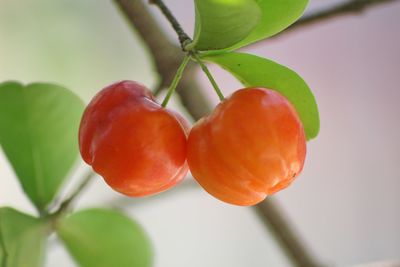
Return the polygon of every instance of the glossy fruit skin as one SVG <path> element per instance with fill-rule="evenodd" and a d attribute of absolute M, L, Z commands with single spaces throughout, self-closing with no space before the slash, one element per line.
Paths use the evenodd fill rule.
<path fill-rule="evenodd" d="M 190 170 L 193 176 L 206 191 L 215 197 L 225 202 L 236 205 L 245 206 L 254 205 L 264 200 L 266 196 L 274 193 L 288 186 L 302 170 L 304 164 L 306 152 L 306 142 L 304 130 L 296 111 L 286 98 L 275 91 L 263 88 L 245 88 L 239 90 L 219 104 L 211 114 L 197 122 L 190 132 L 188 140 L 188 162 Z"/>
<path fill-rule="evenodd" d="M 84 113 L 81 121 L 79 133 L 79 143 L 81 155 L 85 162 L 92 166 L 95 172 L 101 175 L 107 183 L 115 190 L 125 195 L 137 197 L 151 195 L 165 190 L 173 186 L 184 178 L 188 170 L 186 159 L 188 124 L 182 117 L 162 107 L 156 103 L 150 90 L 138 83 L 131 81 L 123 81 L 111 85 L 103 89 L 91 100 Z"/>

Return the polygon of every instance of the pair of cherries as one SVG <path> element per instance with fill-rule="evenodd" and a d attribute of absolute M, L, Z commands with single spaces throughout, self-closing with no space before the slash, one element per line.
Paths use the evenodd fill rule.
<path fill-rule="evenodd" d="M 191 128 L 185 119 L 177 113 L 162 107 L 155 100 L 150 90 L 138 83 L 131 81 L 122 81 L 106 87 L 95 96 L 85 110 L 80 126 L 79 137 L 80 152 L 85 162 L 92 166 L 95 172 L 101 175 L 109 186 L 124 195 L 136 197 L 151 195 L 167 190 L 182 180 L 186 175 L 189 169 L 194 177 L 205 190 L 215 197 L 227 203 L 244 206 L 257 204 L 270 195 L 288 186 L 303 169 L 306 151 L 306 140 L 302 124 L 295 110 L 286 98 L 275 91 L 263 88 L 246 88 L 238 90 L 219 104 L 211 114 L 201 119 Z"/>

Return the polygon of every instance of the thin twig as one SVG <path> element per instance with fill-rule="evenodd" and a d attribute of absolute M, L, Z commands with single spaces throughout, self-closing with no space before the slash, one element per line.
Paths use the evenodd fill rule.
<path fill-rule="evenodd" d="M 161 11 L 170 23 L 173 28 L 177 34 L 182 48 L 184 51 L 186 45 L 192 42 L 191 38 L 185 33 L 181 26 L 167 6 L 166 6 L 162 0 L 150 0 L 150 3 L 156 5 Z"/>
<path fill-rule="evenodd" d="M 326 9 L 324 9 L 303 17 L 287 29 L 281 33 L 283 34 L 288 33 L 302 28 L 308 26 L 335 18 L 348 15 L 353 15 L 364 11 L 370 8 L 380 5 L 387 4 L 393 2 L 400 1 L 398 0 L 352 0 L 344 2 Z"/>
<path fill-rule="evenodd" d="M 83 178 L 81 182 L 75 189 L 71 194 L 71 195 L 64 200 L 60 205 L 59 208 L 51 215 L 58 215 L 64 213 L 64 212 L 69 210 L 72 204 L 81 193 L 88 185 L 91 180 L 95 175 L 94 171 L 89 171 Z"/>

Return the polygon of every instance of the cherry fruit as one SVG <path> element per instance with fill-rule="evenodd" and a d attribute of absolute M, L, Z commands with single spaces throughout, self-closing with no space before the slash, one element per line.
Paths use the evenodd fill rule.
<path fill-rule="evenodd" d="M 92 166 L 95 172 L 101 175 L 107 183 L 115 190 L 125 195 L 138 197 L 154 194 L 168 189 L 183 179 L 187 172 L 186 155 L 188 124 L 182 117 L 162 107 L 155 101 L 151 92 L 144 86 L 132 81 L 123 81 L 111 85 L 100 91 L 91 101 L 84 112 L 79 131 L 79 142 L 81 154 L 85 162 Z"/>
<path fill-rule="evenodd" d="M 200 185 L 213 196 L 225 202 L 237 205 L 245 206 L 257 204 L 270 195 L 288 186 L 302 170 L 306 153 L 306 140 L 302 124 L 295 110 L 286 98 L 275 91 L 263 88 L 245 88 L 237 91 L 229 98 L 220 103 L 210 115 L 198 121 L 189 134 L 188 143 L 188 162 L 191 172 Z"/>

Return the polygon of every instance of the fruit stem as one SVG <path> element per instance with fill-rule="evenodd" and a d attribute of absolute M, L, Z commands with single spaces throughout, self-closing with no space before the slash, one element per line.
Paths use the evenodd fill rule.
<path fill-rule="evenodd" d="M 204 73 L 205 73 L 213 87 L 221 102 L 222 101 L 225 99 L 223 94 L 207 67 L 204 63 L 196 53 L 191 53 L 191 54 L 196 61 L 197 61 L 201 68 Z"/>
<path fill-rule="evenodd" d="M 149 0 L 149 3 L 152 4 L 156 5 L 161 11 L 170 23 L 173 28 L 177 34 L 183 51 L 187 51 L 185 47 L 189 44 L 192 43 L 192 39 L 187 35 L 177 20 L 173 15 L 172 13 L 164 3 L 162 0 Z"/>
<path fill-rule="evenodd" d="M 182 77 L 183 72 L 186 66 L 190 59 L 190 55 L 186 55 L 183 60 L 177 71 L 175 76 L 168 90 L 167 94 L 164 99 L 161 105 L 162 107 L 166 107 L 167 103 L 168 105 L 169 100 L 174 92 L 179 82 Z"/>

